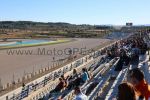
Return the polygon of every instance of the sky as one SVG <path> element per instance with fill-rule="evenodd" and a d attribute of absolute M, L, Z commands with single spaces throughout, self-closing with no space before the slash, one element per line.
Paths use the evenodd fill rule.
<path fill-rule="evenodd" d="M 0 21 L 27 21 L 48 22 L 65 22 L 75 24 L 81 24 L 102 25 L 107 24 L 119 25 L 123 25 L 127 22 L 132 22 L 137 25 L 140 24 L 150 24 L 150 0 L 0 0 Z"/>

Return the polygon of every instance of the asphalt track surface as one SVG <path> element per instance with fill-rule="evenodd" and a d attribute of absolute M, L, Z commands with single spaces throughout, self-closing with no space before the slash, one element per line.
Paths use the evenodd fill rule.
<path fill-rule="evenodd" d="M 34 72 L 39 70 L 48 66 L 50 66 L 54 63 L 53 60 L 57 61 L 58 60 L 68 57 L 68 50 L 70 50 L 78 52 L 83 50 L 87 50 L 91 48 L 94 48 L 100 45 L 109 41 L 111 40 L 106 39 L 101 39 L 78 38 L 76 41 L 64 43 L 51 45 L 38 46 L 34 47 L 30 47 L 13 49 L 1 50 L 0 53 L 0 76 L 2 83 L 2 84 L 6 84 L 7 82 L 11 82 L 13 79 L 16 80 L 26 74 Z M 20 51 L 23 52 L 18 54 L 15 52 L 20 52 Z M 14 54 L 11 53 L 13 52 Z M 45 51 L 45 55 L 44 53 Z"/>

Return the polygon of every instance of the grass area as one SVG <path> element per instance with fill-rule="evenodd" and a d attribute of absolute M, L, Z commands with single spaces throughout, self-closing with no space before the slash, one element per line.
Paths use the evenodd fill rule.
<path fill-rule="evenodd" d="M 37 46 L 50 45 L 56 44 L 70 42 L 74 40 L 72 39 L 58 39 L 60 40 L 47 42 L 36 44 L 27 44 L 15 46 L 4 46 L 0 47 L 0 50 L 4 49 L 8 49 L 19 48 L 30 47 Z"/>

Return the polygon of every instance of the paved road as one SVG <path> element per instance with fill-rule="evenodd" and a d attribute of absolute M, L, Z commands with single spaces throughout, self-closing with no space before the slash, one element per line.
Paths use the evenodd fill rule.
<path fill-rule="evenodd" d="M 2 84 L 7 84 L 5 83 L 10 82 L 13 80 L 13 76 L 15 80 L 16 80 L 21 77 L 25 74 L 30 73 L 34 71 L 36 71 L 42 68 L 44 68 L 48 66 L 49 65 L 47 64 L 52 65 L 52 63 L 54 55 L 54 48 L 55 50 L 55 60 L 56 60 L 67 57 L 69 56 L 64 53 L 66 48 L 71 48 L 73 51 L 73 48 L 78 48 L 80 51 L 81 49 L 86 47 L 87 49 L 96 47 L 103 43 L 110 41 L 111 40 L 103 39 L 77 39 L 77 41 L 60 44 L 50 45 L 34 47 L 30 47 L 26 48 L 15 49 L 1 50 L 0 53 L 0 77 L 2 80 Z M 23 53 L 23 55 L 17 55 L 16 53 L 12 55 L 8 55 L 8 51 L 10 51 L 15 52 L 19 50 L 22 52 L 26 51 L 29 52 L 29 49 L 31 54 L 28 53 L 28 54 Z M 46 53 L 47 52 L 49 53 L 45 55 L 36 55 L 36 54 L 45 49 Z M 60 55 L 62 52 L 60 51 L 63 51 L 63 53 L 64 54 Z M 59 51 L 59 55 L 58 53 Z"/>

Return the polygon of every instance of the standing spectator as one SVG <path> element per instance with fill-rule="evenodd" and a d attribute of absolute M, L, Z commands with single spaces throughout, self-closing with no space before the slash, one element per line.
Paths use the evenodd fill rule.
<path fill-rule="evenodd" d="M 87 96 L 81 92 L 81 91 L 80 87 L 76 87 L 74 90 L 75 95 L 76 95 L 74 99 L 75 100 L 88 100 Z"/>
<path fill-rule="evenodd" d="M 147 85 L 149 84 L 145 81 L 144 76 L 143 70 L 142 72 L 139 68 L 134 68 L 136 69 L 131 70 L 130 76 L 131 80 L 131 82 L 134 86 L 136 90 L 139 94 L 139 97 L 142 97 L 146 99 L 147 100 L 149 100 L 150 98 L 150 85 Z"/>

